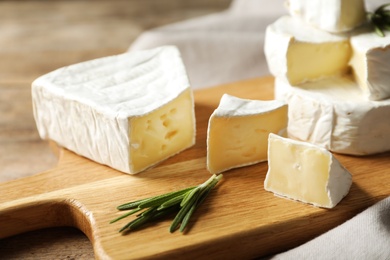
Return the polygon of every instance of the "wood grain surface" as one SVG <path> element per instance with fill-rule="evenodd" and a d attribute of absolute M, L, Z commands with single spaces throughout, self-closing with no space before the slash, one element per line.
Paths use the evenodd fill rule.
<path fill-rule="evenodd" d="M 225 172 L 223 179 L 208 199 L 194 215 L 196 221 L 190 221 L 190 230 L 183 234 L 177 232 L 170 235 L 168 228 L 171 220 L 167 219 L 139 231 L 126 235 L 119 235 L 118 230 L 126 221 L 121 221 L 111 225 L 107 222 L 121 214 L 114 209 L 118 204 L 191 186 L 205 181 L 210 175 L 206 168 L 206 138 L 207 124 L 209 117 L 218 104 L 220 97 L 225 93 L 240 97 L 265 100 L 273 98 L 273 78 L 263 78 L 234 83 L 218 87 L 195 91 L 195 103 L 197 126 L 197 137 L 195 146 L 138 175 L 127 175 L 78 156 L 68 150 L 59 149 L 59 166 L 40 174 L 0 184 L 2 195 L 0 199 L 0 222 L 1 238 L 31 230 L 56 226 L 71 226 L 82 230 L 91 241 L 96 258 L 128 259 L 133 258 L 180 259 L 184 257 L 194 259 L 249 259 L 264 256 L 294 247 L 346 221 L 369 206 L 390 195 L 390 186 L 382 184 L 390 182 L 388 171 L 390 164 L 388 153 L 365 157 L 335 155 L 353 175 L 353 184 L 349 194 L 333 209 L 323 209 L 297 202 L 280 198 L 264 190 L 263 183 L 267 168 L 266 162 Z"/>
<path fill-rule="evenodd" d="M 60 67 L 91 59 L 124 52 L 138 35 L 147 29 L 223 10 L 229 6 L 231 0 L 80 0 L 58 0 L 46 1 L 42 0 L 20 1 L 0 1 L 0 182 L 18 179 L 39 173 L 56 166 L 58 160 L 47 143 L 41 140 L 38 135 L 32 113 L 30 85 L 32 81 L 39 76 Z M 85 235 L 76 228 L 52 228 L 30 232 L 0 240 L 0 259 L 94 259 L 94 254 L 91 244 Z"/>

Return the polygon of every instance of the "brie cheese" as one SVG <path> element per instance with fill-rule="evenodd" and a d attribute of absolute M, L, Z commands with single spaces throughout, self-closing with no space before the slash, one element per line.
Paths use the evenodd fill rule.
<path fill-rule="evenodd" d="M 277 78 L 275 81 L 275 98 L 287 102 L 289 106 L 288 136 L 294 139 L 305 141 L 318 145 L 334 152 L 355 155 L 366 155 L 389 151 L 390 149 L 390 99 L 379 101 L 371 101 L 367 100 L 358 86 L 351 76 L 337 77 L 304 84 L 298 87 L 292 86 L 285 81 Z"/>
<path fill-rule="evenodd" d="M 275 100 L 267 101 L 243 99 L 225 94 L 221 98 L 220 103 L 209 119 L 207 138 L 207 168 L 213 174 L 225 171 L 230 169 L 244 166 L 267 160 L 267 151 L 268 137 L 269 133 L 284 134 L 287 126 L 287 106 L 284 102 Z"/>
<path fill-rule="evenodd" d="M 270 72 L 276 77 L 286 79 L 290 84 L 295 85 L 309 81 L 313 81 L 327 77 L 345 74 L 350 70 L 348 63 L 351 56 L 351 48 L 348 37 L 343 35 L 337 35 L 325 32 L 306 24 L 300 19 L 287 16 L 283 16 L 275 22 L 267 27 L 266 31 L 264 49 L 266 59 Z"/>
<path fill-rule="evenodd" d="M 193 145 L 195 141 L 195 123 L 193 94 L 178 48 L 171 46 L 165 46 L 159 48 L 143 51 L 122 54 L 93 60 L 61 68 L 38 78 L 32 83 L 32 92 L 34 115 L 39 133 L 41 138 L 53 140 L 62 146 L 78 154 L 126 173 L 137 173 Z"/>
<path fill-rule="evenodd" d="M 366 9 L 364 0 L 288 0 L 287 5 L 289 12 L 292 16 L 296 16 L 302 19 L 306 22 L 322 30 L 335 33 L 351 30 L 366 22 Z"/>
<path fill-rule="evenodd" d="M 387 33 L 385 37 L 380 37 L 373 32 L 362 32 L 351 37 L 351 43 L 353 51 L 353 55 L 350 64 L 352 67 L 356 80 L 364 93 L 370 100 L 382 100 L 390 97 L 390 35 Z"/>
<path fill-rule="evenodd" d="M 285 138 L 270 133 L 268 148 L 268 171 L 265 179 L 264 186 L 265 190 L 273 192 L 277 195 L 307 203 L 320 207 L 329 208 L 335 207 L 348 193 L 352 183 L 352 176 L 339 162 L 330 152 L 323 148 L 307 143 Z"/>

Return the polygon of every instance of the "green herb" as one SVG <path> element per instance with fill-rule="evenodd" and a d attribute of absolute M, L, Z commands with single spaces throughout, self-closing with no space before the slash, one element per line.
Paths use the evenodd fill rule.
<path fill-rule="evenodd" d="M 373 12 L 368 12 L 367 14 L 369 22 L 373 25 L 375 31 L 379 36 L 384 37 L 385 35 L 384 31 L 386 30 L 390 30 L 390 10 L 386 9 L 386 8 L 390 6 L 390 3 L 386 4 L 384 4 L 380 6 Z"/>
<path fill-rule="evenodd" d="M 121 228 L 118 232 L 127 232 L 138 229 L 144 225 L 164 216 L 175 213 L 176 211 L 176 215 L 170 227 L 169 231 L 172 233 L 180 227 L 180 231 L 183 232 L 188 223 L 193 213 L 204 200 L 210 192 L 216 185 L 222 177 L 222 175 L 214 175 L 205 182 L 200 185 L 161 195 L 131 202 L 123 204 L 117 207 L 118 210 L 130 210 L 130 211 L 114 219 L 109 223 L 113 223 L 141 211 L 144 211 L 142 213 L 138 214 L 136 218 Z"/>

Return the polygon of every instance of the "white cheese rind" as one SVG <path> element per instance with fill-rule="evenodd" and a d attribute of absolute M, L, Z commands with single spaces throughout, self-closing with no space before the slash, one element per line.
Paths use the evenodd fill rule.
<path fill-rule="evenodd" d="M 268 171 L 264 183 L 265 190 L 275 193 L 276 195 L 311 204 L 318 207 L 331 208 L 335 207 L 348 193 L 352 183 L 352 176 L 338 161 L 330 152 L 323 148 L 312 144 L 281 137 L 274 134 L 270 134 L 268 148 Z"/>
<path fill-rule="evenodd" d="M 221 98 L 218 107 L 214 111 L 212 116 L 223 117 L 234 117 L 255 115 L 267 113 L 271 112 L 284 106 L 286 106 L 286 103 L 280 100 L 271 100 L 267 101 L 263 100 L 255 100 L 239 98 L 228 94 L 224 94 Z"/>
<path fill-rule="evenodd" d="M 334 152 L 353 155 L 366 155 L 390 151 L 390 99 L 379 101 L 371 101 L 367 100 L 354 80 L 350 77 L 337 77 L 315 82 L 307 83 L 298 87 L 292 86 L 282 79 L 275 79 L 275 98 L 287 102 L 289 106 L 289 121 L 287 130 L 288 136 L 294 139 L 305 141 L 318 145 Z"/>
<path fill-rule="evenodd" d="M 268 134 L 271 132 L 281 134 L 285 134 L 287 125 L 287 106 L 285 102 L 277 100 L 264 101 L 262 100 L 253 100 L 238 98 L 224 93 L 221 99 L 219 105 L 212 114 L 209 119 L 207 134 L 207 169 L 214 174 L 236 168 L 254 164 L 263 161 L 267 160 L 267 154 Z"/>
<path fill-rule="evenodd" d="M 34 116 L 41 138 L 53 140 L 64 147 L 90 159 L 127 173 L 138 173 L 132 170 L 132 162 L 129 155 L 131 146 L 130 133 L 132 119 L 146 116 L 159 109 L 170 104 L 182 95 L 189 92 L 189 100 L 191 107 L 189 114 L 192 119 L 191 129 L 193 130 L 192 145 L 195 141 L 195 121 L 193 99 L 189 81 L 178 49 L 173 46 L 164 46 L 159 48 L 101 58 L 61 68 L 40 77 L 33 82 L 32 89 Z"/>
<path fill-rule="evenodd" d="M 337 35 L 322 31 L 306 24 L 300 19 L 288 16 L 283 16 L 266 28 L 264 51 L 267 63 L 271 74 L 278 78 L 282 78 L 290 82 L 290 84 L 299 84 L 308 81 L 314 81 L 323 78 L 332 76 L 346 74 L 349 70 L 348 64 L 351 54 L 351 50 L 348 35 Z"/>
<path fill-rule="evenodd" d="M 353 50 L 353 54 L 351 59 L 350 64 L 354 72 L 355 77 L 364 94 L 371 100 L 382 100 L 390 97 L 390 35 L 386 33 L 385 37 L 379 37 L 375 32 L 361 32 L 351 37 L 350 41 Z"/>
<path fill-rule="evenodd" d="M 289 11 L 292 16 L 296 16 L 302 19 L 306 22 L 322 30 L 334 33 L 342 32 L 351 30 L 366 22 L 366 12 L 364 0 L 288 0 L 286 4 Z"/>

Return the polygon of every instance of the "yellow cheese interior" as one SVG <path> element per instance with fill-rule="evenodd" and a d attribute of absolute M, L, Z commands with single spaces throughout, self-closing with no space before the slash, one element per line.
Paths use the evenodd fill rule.
<path fill-rule="evenodd" d="M 305 82 L 331 76 L 346 74 L 349 70 L 348 63 L 352 53 L 349 41 L 330 42 L 322 43 L 310 43 L 293 40 L 290 44 L 287 54 L 287 76 L 290 84 L 295 85 Z"/>
<path fill-rule="evenodd" d="M 133 165 L 131 171 L 134 173 L 138 172 L 163 160 L 189 147 L 194 144 L 195 126 L 193 111 L 192 95 L 190 90 L 186 90 L 174 100 L 162 107 L 145 116 L 132 118 L 129 120 L 130 142 L 130 163 Z"/>
<path fill-rule="evenodd" d="M 257 115 L 234 117 L 214 117 L 210 120 L 210 124 L 208 140 L 208 168 L 211 173 L 218 173 L 233 168 L 258 162 L 267 160 L 268 136 L 270 132 L 277 133 L 287 128 L 287 106 L 285 106 L 273 111 L 266 113 Z"/>
<path fill-rule="evenodd" d="M 368 88 L 367 83 L 367 66 L 365 53 L 355 50 L 350 61 L 350 65 L 351 65 L 354 77 L 359 86 L 363 91 L 367 91 Z"/>
<path fill-rule="evenodd" d="M 329 176 L 329 171 L 330 157 L 319 150 L 314 148 L 305 147 L 297 145 L 278 139 L 271 139 L 270 143 L 269 167 L 265 184 L 265 189 L 286 197 L 312 204 L 324 206 L 332 205 L 328 196 L 326 187 Z"/>

